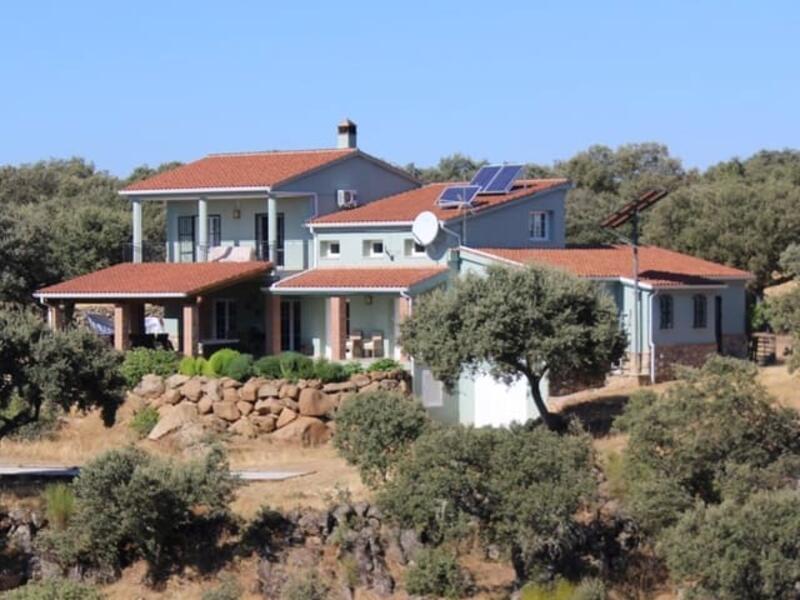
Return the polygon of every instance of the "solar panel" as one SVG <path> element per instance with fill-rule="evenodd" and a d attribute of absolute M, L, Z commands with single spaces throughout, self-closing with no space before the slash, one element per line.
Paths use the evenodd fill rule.
<path fill-rule="evenodd" d="M 476 185 L 465 185 L 463 186 L 450 186 L 444 189 L 437 201 L 438 205 L 444 207 L 452 207 L 464 205 L 470 205 L 481 188 Z"/>
<path fill-rule="evenodd" d="M 480 168 L 471 181 L 471 185 L 476 185 L 483 189 L 488 185 L 495 176 L 501 170 L 502 166 L 500 165 L 488 165 Z"/>
<path fill-rule="evenodd" d="M 482 190 L 483 193 L 506 193 L 510 190 L 514 183 L 521 173 L 523 168 L 523 165 L 505 165 L 499 170 L 495 176 Z"/>

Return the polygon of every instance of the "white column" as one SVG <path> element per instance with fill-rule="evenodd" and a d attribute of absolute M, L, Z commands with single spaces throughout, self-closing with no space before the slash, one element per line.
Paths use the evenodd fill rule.
<path fill-rule="evenodd" d="M 142 202 L 140 198 L 133 197 L 131 202 L 132 208 L 132 258 L 133 262 L 138 263 L 142 262 L 143 258 L 143 231 Z"/>
<path fill-rule="evenodd" d="M 197 227 L 198 233 L 197 246 L 197 262 L 206 262 L 208 257 L 208 216 L 207 199 L 201 196 L 198 200 L 198 220 Z"/>
<path fill-rule="evenodd" d="M 277 267 L 277 238 L 278 234 L 277 213 L 277 205 L 275 196 L 269 195 L 267 202 L 268 226 L 268 253 L 269 261 L 272 262 L 273 266 Z"/>

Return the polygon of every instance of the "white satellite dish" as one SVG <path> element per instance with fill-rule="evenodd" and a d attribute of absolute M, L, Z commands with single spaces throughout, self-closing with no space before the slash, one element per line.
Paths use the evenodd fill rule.
<path fill-rule="evenodd" d="M 412 233 L 416 241 L 420 244 L 427 247 L 435 241 L 439 233 L 439 221 L 435 214 L 429 211 L 424 211 L 417 215 L 412 226 Z"/>

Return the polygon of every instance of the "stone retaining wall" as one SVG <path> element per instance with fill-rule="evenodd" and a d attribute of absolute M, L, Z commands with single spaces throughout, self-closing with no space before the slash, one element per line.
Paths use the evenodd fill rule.
<path fill-rule="evenodd" d="M 336 411 L 354 393 L 384 390 L 410 394 L 412 387 L 409 373 L 403 370 L 383 372 L 379 371 L 353 375 L 348 381 L 324 384 L 318 380 L 299 380 L 295 382 L 282 379 L 253 378 L 243 383 L 227 378 L 175 375 L 165 378 L 155 375 L 146 375 L 135 389 L 128 394 L 128 401 L 134 404 L 134 413 L 147 405 L 158 409 L 160 420 L 148 436 L 152 440 L 157 440 L 176 431 L 194 427 L 196 434 L 206 430 L 222 433 L 226 432 L 250 438 L 265 434 L 277 440 L 301 442 L 305 445 L 317 445 L 325 442 L 331 437 Z"/>

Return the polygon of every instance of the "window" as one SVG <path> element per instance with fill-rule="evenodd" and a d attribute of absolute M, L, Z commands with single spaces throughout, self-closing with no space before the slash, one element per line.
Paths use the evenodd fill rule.
<path fill-rule="evenodd" d="M 301 351 L 301 301 L 296 300 L 282 300 L 280 305 L 281 327 L 281 351 Z"/>
<path fill-rule="evenodd" d="M 547 240 L 549 235 L 548 228 L 548 216 L 547 212 L 541 211 L 531 211 L 529 219 L 529 231 L 531 240 Z"/>
<path fill-rule="evenodd" d="M 659 298 L 660 329 L 672 329 L 674 321 L 673 316 L 673 297 L 670 295 L 661 295 Z"/>
<path fill-rule="evenodd" d="M 195 216 L 178 216 L 178 262 L 195 262 Z"/>
<path fill-rule="evenodd" d="M 268 260 L 269 256 L 269 236 L 268 215 L 265 213 L 257 213 L 255 216 L 255 227 L 256 255 L 259 260 Z M 285 224 L 284 213 L 277 213 L 277 231 L 276 260 L 277 266 L 284 266 L 284 244 Z"/>
<path fill-rule="evenodd" d="M 234 339 L 238 336 L 237 322 L 237 307 L 234 300 L 226 299 L 217 299 L 214 303 L 214 309 L 215 339 L 221 340 L 226 339 Z"/>
<path fill-rule="evenodd" d="M 706 328 L 707 324 L 707 298 L 703 295 L 699 294 L 694 296 L 693 301 L 693 324 L 694 328 Z"/>
<path fill-rule="evenodd" d="M 426 255 L 426 251 L 424 246 L 418 243 L 413 239 L 405 239 L 405 255 L 408 256 L 418 257 Z"/>
<path fill-rule="evenodd" d="M 210 248 L 221 246 L 221 215 L 209 215 L 207 218 L 208 246 Z"/>
<path fill-rule="evenodd" d="M 364 254 L 369 257 L 382 257 L 384 254 L 384 245 L 382 240 L 368 240 L 364 242 Z"/>
<path fill-rule="evenodd" d="M 340 241 L 322 241 L 320 245 L 320 253 L 323 258 L 339 258 L 340 254 Z"/>

